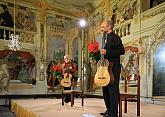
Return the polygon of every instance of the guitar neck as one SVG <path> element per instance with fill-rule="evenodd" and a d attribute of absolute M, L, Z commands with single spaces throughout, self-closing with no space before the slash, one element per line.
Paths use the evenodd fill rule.
<path fill-rule="evenodd" d="M 103 50 L 105 45 L 105 41 L 107 38 L 107 33 L 105 32 L 103 32 L 102 39 L 102 48 Z M 105 55 L 101 54 L 101 59 L 102 63 L 104 60 L 104 56 Z"/>

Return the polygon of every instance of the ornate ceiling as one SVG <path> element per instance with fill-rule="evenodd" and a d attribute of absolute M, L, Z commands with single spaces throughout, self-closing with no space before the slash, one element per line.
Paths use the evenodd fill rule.
<path fill-rule="evenodd" d="M 56 12 L 58 15 L 58 13 L 63 16 L 74 18 L 83 17 L 84 15 L 85 14 L 91 11 L 97 7 L 102 1 L 103 0 L 46 0 L 47 4 L 48 4 L 48 8 L 49 12 L 54 13 L 52 12 Z"/>
<path fill-rule="evenodd" d="M 103 1 L 101 0 L 45 0 L 49 3 L 47 4 L 55 4 L 58 8 L 58 6 L 69 10 L 82 10 L 87 9 L 91 10 L 101 3 Z"/>
<path fill-rule="evenodd" d="M 48 13 L 55 14 L 68 17 L 72 18 L 76 18 L 84 16 L 82 14 L 87 11 L 88 12 L 89 12 L 96 8 L 103 0 L 15 0 L 17 2 L 15 3 L 20 5 L 25 4 L 27 4 L 25 5 L 32 8 L 38 6 L 39 3 L 40 5 L 40 2 L 44 2 L 45 5 L 46 3 L 46 7 L 48 11 Z M 11 4 L 14 0 L 0 0 L 1 1 L 10 2 Z"/>

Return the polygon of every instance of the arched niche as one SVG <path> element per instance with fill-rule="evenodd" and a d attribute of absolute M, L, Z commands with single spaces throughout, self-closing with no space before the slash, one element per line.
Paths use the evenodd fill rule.
<path fill-rule="evenodd" d="M 157 95 L 154 95 L 155 86 L 153 86 L 158 84 L 155 84 L 157 79 L 156 77 L 158 76 L 153 72 L 158 72 L 154 70 L 158 69 L 156 67 L 159 62 L 155 59 L 159 59 L 157 58 L 158 56 L 161 61 L 162 61 L 162 57 L 161 57 L 155 52 L 160 52 L 162 55 L 161 51 L 162 53 L 163 45 L 165 37 L 165 29 L 164 31 L 165 25 L 165 19 L 162 19 L 160 23 L 157 26 L 153 32 L 151 36 L 150 34 L 150 39 L 148 43 L 147 56 L 147 69 L 146 67 L 147 72 L 148 86 L 149 86 L 148 88 L 147 97 L 152 97 Z"/>
<path fill-rule="evenodd" d="M 165 41 L 162 42 L 162 43 L 156 46 L 154 53 L 153 68 L 153 96 L 165 96 L 165 77 L 164 79 L 165 73 Z"/>
<path fill-rule="evenodd" d="M 63 36 L 55 36 L 49 39 L 48 40 L 48 56 L 49 60 L 58 60 L 56 61 L 63 59 L 64 56 L 66 51 L 66 46 L 67 42 L 66 44 L 66 38 L 65 40 Z"/>

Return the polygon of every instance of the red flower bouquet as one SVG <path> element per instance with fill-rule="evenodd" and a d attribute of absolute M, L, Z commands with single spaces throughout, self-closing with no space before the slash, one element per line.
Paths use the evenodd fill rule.
<path fill-rule="evenodd" d="M 59 79 L 62 75 L 62 70 L 61 66 L 58 65 L 54 66 L 56 65 L 52 66 L 53 74 L 54 78 L 58 78 Z"/>
<path fill-rule="evenodd" d="M 99 43 L 95 40 L 89 43 L 87 41 L 87 45 L 89 53 L 89 54 L 91 58 L 96 60 L 96 61 L 100 60 L 101 55 L 100 52 L 99 47 Z"/>

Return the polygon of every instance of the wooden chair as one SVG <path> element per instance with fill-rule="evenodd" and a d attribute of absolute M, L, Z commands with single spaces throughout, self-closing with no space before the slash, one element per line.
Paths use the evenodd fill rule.
<path fill-rule="evenodd" d="M 72 82 L 71 90 L 64 90 L 64 87 L 62 87 L 62 105 L 64 105 L 64 95 L 67 94 L 71 95 L 71 107 L 73 107 L 74 103 L 74 99 L 75 95 L 80 95 L 82 99 L 82 101 L 81 105 L 84 106 L 84 99 L 82 87 L 81 88 L 82 84 L 81 86 L 82 82 L 80 81 L 76 82 Z M 79 88 L 80 89 L 75 89 L 75 88 Z"/>
<path fill-rule="evenodd" d="M 124 75 L 124 92 L 120 92 L 119 101 L 119 117 L 122 117 L 122 101 L 124 101 L 124 113 L 127 113 L 127 103 L 128 101 L 132 101 L 137 103 L 137 116 L 140 116 L 140 82 L 139 67 L 139 55 L 136 51 L 135 56 L 136 54 L 136 61 L 135 59 L 136 63 L 135 61 L 136 64 L 134 64 L 138 67 L 135 67 L 135 70 L 138 72 L 135 74 L 133 74 L 129 76 L 126 75 L 126 73 L 124 73 L 124 69 L 122 67 L 122 70 L 121 75 L 123 71 Z M 132 88 L 136 88 L 136 92 L 134 93 L 129 92 L 128 89 L 132 87 Z"/>

